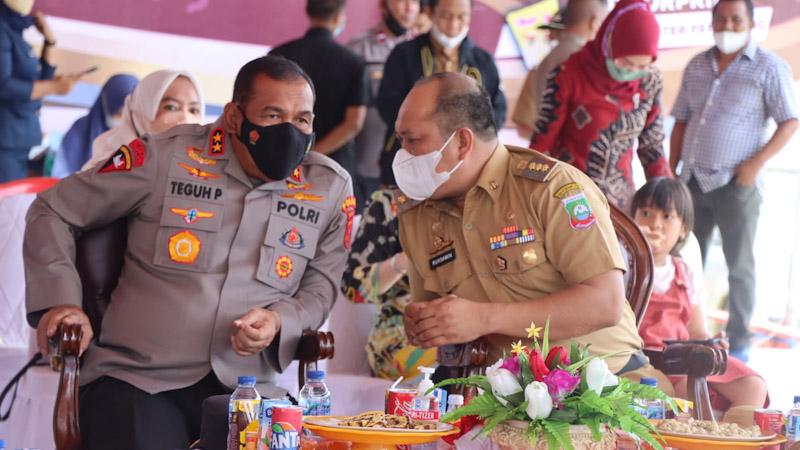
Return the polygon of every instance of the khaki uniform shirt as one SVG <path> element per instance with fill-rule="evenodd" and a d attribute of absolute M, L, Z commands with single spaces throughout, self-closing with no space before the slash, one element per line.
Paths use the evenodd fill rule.
<path fill-rule="evenodd" d="M 614 269 L 626 270 L 611 220 L 606 199 L 589 178 L 575 168 L 528 149 L 508 147 L 499 144 L 484 168 L 476 185 L 467 195 L 463 212 L 450 202 L 429 200 L 419 204 L 399 195 L 401 244 L 413 263 L 409 270 L 413 301 L 425 301 L 449 294 L 480 302 L 508 302 L 533 301 Z M 590 351 L 595 355 L 616 352 L 622 353 L 607 360 L 612 371 L 619 371 L 642 345 L 631 308 L 626 304 L 622 318 L 617 325 L 571 339 L 583 345 L 591 344 Z M 490 335 L 489 339 L 491 361 L 510 351 L 511 336 Z M 575 311 L 576 316 L 593 313 L 589 311 Z"/>
<path fill-rule="evenodd" d="M 128 217 L 127 249 L 121 276 L 104 317 L 101 333 L 87 351 L 82 368 L 82 385 L 104 375 L 120 379 L 152 394 L 193 385 L 212 370 L 224 385 L 235 388 L 238 375 L 256 375 L 262 395 L 279 395 L 283 392 L 272 385 L 275 372 L 282 370 L 292 361 L 302 331 L 318 328 L 324 322 L 337 295 L 346 259 L 344 237 L 352 216 L 352 189 L 348 174 L 330 159 L 312 151 L 290 179 L 268 183 L 255 182 L 245 174 L 229 142 L 234 137 L 223 132 L 219 122 L 205 126 L 186 125 L 123 146 L 105 163 L 60 181 L 54 188 L 39 194 L 28 212 L 24 246 L 29 321 L 36 322 L 42 311 L 60 304 L 81 305 L 81 284 L 75 268 L 75 238 L 81 231 L 104 226 L 122 217 Z M 253 308 L 267 308 L 281 315 L 281 328 L 272 345 L 256 356 L 238 356 L 231 347 L 232 322 Z"/>
<path fill-rule="evenodd" d="M 586 39 L 566 31 L 562 31 L 558 44 L 541 62 L 538 66 L 528 72 L 512 115 L 513 121 L 533 129 L 538 117 L 539 104 L 543 95 L 548 77 L 552 71 L 563 63 L 574 53 L 581 49 L 586 43 Z"/>

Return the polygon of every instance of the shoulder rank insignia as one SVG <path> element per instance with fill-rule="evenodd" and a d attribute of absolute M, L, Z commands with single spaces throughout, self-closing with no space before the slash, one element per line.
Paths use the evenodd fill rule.
<path fill-rule="evenodd" d="M 526 161 L 524 160 L 518 160 L 513 168 L 516 175 L 536 181 L 545 182 L 554 169 L 557 162 L 533 150 L 532 157 Z"/>
<path fill-rule="evenodd" d="M 129 171 L 134 168 L 142 166 L 145 161 L 145 148 L 143 143 L 139 139 L 135 139 L 128 144 L 120 146 L 100 169 L 96 173 L 105 173 L 123 171 Z"/>
<path fill-rule="evenodd" d="M 412 199 L 406 195 L 399 189 L 395 189 L 392 193 L 393 203 L 396 204 L 397 212 L 399 215 L 413 208 L 423 202 L 416 200 Z"/>
<path fill-rule="evenodd" d="M 189 175 L 205 180 L 212 179 L 217 179 L 221 177 L 219 175 L 211 172 L 204 171 L 200 169 L 193 167 L 183 163 L 178 163 L 178 167 L 179 166 L 185 170 L 186 170 Z"/>
<path fill-rule="evenodd" d="M 191 146 L 187 148 L 187 155 L 194 161 L 200 164 L 205 165 L 216 165 L 217 161 L 213 159 L 207 158 L 202 156 L 203 150 Z"/>
<path fill-rule="evenodd" d="M 346 223 L 344 235 L 344 246 L 346 250 L 350 250 L 353 221 L 355 215 L 356 209 L 356 200 L 354 196 L 350 195 L 345 198 L 342 205 L 342 211 L 346 217 Z"/>
<path fill-rule="evenodd" d="M 209 153 L 214 156 L 220 156 L 224 155 L 224 131 L 220 128 L 215 128 L 212 132 L 210 136 L 209 149 Z"/>
<path fill-rule="evenodd" d="M 214 213 L 210 212 L 201 211 L 195 208 L 186 209 L 178 208 L 171 208 L 170 211 L 174 214 L 181 216 L 187 224 L 191 224 L 197 221 L 199 219 L 212 218 L 216 215 Z"/>

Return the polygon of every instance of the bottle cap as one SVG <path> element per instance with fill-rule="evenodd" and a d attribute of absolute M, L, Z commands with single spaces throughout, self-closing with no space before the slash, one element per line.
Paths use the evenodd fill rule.
<path fill-rule="evenodd" d="M 653 387 L 657 387 L 657 380 L 654 378 L 641 378 L 640 380 L 640 384 L 641 384 Z"/>
<path fill-rule="evenodd" d="M 256 382 L 256 377 L 254 376 L 239 376 L 238 379 L 238 383 L 239 385 L 250 386 L 255 386 Z"/>
<path fill-rule="evenodd" d="M 448 396 L 447 403 L 449 405 L 463 405 L 464 403 L 464 397 L 463 395 L 455 394 L 451 394 Z"/>
<path fill-rule="evenodd" d="M 307 372 L 307 378 L 311 380 L 323 380 L 325 377 L 325 371 L 323 370 L 313 370 Z"/>

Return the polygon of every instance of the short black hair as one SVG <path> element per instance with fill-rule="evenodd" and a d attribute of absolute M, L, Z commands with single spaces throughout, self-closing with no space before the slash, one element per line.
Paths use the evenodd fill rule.
<path fill-rule="evenodd" d="M 293 81 L 299 79 L 304 79 L 310 87 L 315 98 L 315 90 L 313 82 L 309 76 L 305 73 L 301 67 L 294 62 L 281 56 L 273 55 L 267 55 L 253 60 L 245 64 L 239 71 L 235 80 L 233 94 L 233 102 L 242 105 L 246 103 L 250 95 L 252 87 L 253 81 L 257 75 L 262 74 L 267 76 L 272 79 L 280 81 Z"/>
<path fill-rule="evenodd" d="M 431 11 L 434 11 L 439 2 L 439 0 L 427 0 L 427 3 L 430 8 Z M 474 10 L 475 2 L 474 0 L 470 0 L 470 4 L 471 10 Z"/>
<path fill-rule="evenodd" d="M 635 216 L 636 211 L 641 208 L 650 207 L 666 211 L 674 211 L 681 219 L 687 233 L 693 229 L 694 223 L 694 208 L 691 194 L 685 184 L 677 179 L 662 177 L 656 177 L 648 181 L 635 193 L 631 207 L 631 215 Z M 670 253 L 676 255 L 685 243 L 685 238 L 678 241 Z"/>
<path fill-rule="evenodd" d="M 344 9 L 346 5 L 346 0 L 307 0 L 306 7 L 306 14 L 311 18 L 322 20 L 329 20 Z"/>
<path fill-rule="evenodd" d="M 466 127 L 471 129 L 475 135 L 485 141 L 497 138 L 497 127 L 494 121 L 493 109 L 489 94 L 476 80 L 459 73 L 441 72 L 432 75 L 418 82 L 420 84 L 436 81 L 439 86 L 434 114 L 436 122 L 442 136 L 448 136 L 459 128 Z"/>
<path fill-rule="evenodd" d="M 740 1 L 745 3 L 747 10 L 749 18 L 754 22 L 754 5 L 752 0 L 720 0 L 712 7 L 712 16 L 716 15 L 719 4 L 723 2 L 727 2 Z"/>

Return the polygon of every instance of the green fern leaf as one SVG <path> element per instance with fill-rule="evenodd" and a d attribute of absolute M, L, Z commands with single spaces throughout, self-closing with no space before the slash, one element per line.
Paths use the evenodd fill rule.
<path fill-rule="evenodd" d="M 569 424 L 562 422 L 558 422 L 547 420 L 543 420 L 542 423 L 548 442 L 548 444 L 551 450 L 560 448 L 564 450 L 574 450 L 569 432 Z M 555 445 L 553 445 L 552 437 L 555 439 Z"/>
<path fill-rule="evenodd" d="M 440 388 L 451 385 L 463 385 L 479 387 L 480 388 L 487 392 L 491 392 L 491 386 L 485 375 L 474 375 L 473 376 L 462 378 L 455 378 L 443 380 L 427 391 L 426 394 L 430 393 L 436 388 Z"/>
<path fill-rule="evenodd" d="M 498 409 L 505 410 L 506 408 L 502 406 L 498 400 L 491 394 L 487 392 L 472 399 L 470 403 L 453 411 L 449 412 L 442 416 L 441 421 L 446 422 L 453 422 L 464 416 L 477 416 L 483 418 L 492 416 Z"/>

